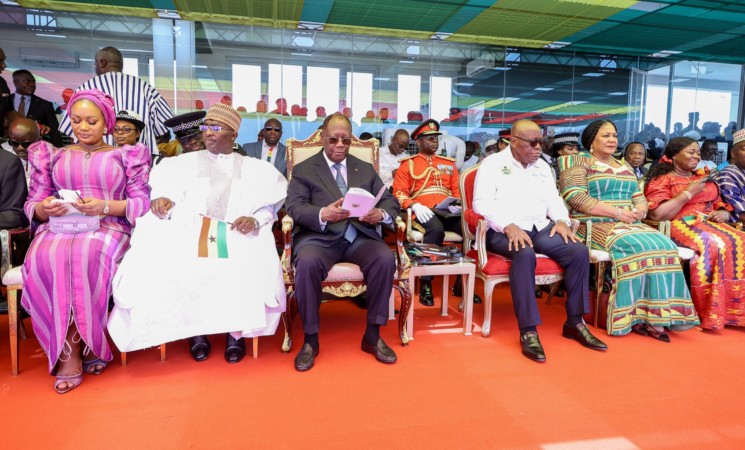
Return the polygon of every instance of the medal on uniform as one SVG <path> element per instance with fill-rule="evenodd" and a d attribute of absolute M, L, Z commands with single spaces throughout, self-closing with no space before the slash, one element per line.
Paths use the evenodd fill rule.
<path fill-rule="evenodd" d="M 511 173 L 510 169 L 506 166 L 504 166 L 502 171 L 504 175 L 509 175 Z"/>

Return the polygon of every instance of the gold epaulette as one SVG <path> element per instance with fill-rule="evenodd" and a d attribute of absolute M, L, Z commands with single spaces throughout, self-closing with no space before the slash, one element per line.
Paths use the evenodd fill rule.
<path fill-rule="evenodd" d="M 439 158 L 447 160 L 454 162 L 457 160 L 455 158 L 451 158 L 446 156 L 442 156 L 438 155 Z"/>
<path fill-rule="evenodd" d="M 414 154 L 416 155 L 411 155 L 401 159 L 399 162 L 402 162 L 407 161 L 411 159 L 416 157 L 419 154 Z"/>

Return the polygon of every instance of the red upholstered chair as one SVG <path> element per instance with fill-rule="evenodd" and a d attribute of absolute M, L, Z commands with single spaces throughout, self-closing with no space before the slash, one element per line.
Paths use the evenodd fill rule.
<path fill-rule="evenodd" d="M 487 221 L 473 210 L 473 195 L 477 171 L 480 165 L 476 165 L 463 171 L 460 176 L 460 186 L 463 218 L 462 222 L 464 242 L 462 246 L 468 257 L 477 260 L 476 271 L 476 276 L 484 281 L 484 321 L 482 327 L 482 337 L 488 337 L 491 329 L 492 302 L 493 290 L 500 283 L 509 282 L 510 260 L 502 256 L 487 252 L 485 244 L 485 239 L 488 228 Z M 536 266 L 535 281 L 537 285 L 553 285 L 549 295 L 550 300 L 558 286 L 558 282 L 562 280 L 564 271 L 562 267 L 551 259 L 539 254 Z"/>

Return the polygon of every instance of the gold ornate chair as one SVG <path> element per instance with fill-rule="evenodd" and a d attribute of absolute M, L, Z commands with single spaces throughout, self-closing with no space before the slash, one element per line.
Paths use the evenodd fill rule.
<path fill-rule="evenodd" d="M 285 352 L 290 352 L 293 342 L 292 322 L 297 311 L 294 270 L 292 263 L 292 241 L 294 220 L 287 214 L 282 220 L 282 230 L 284 238 L 284 248 L 281 259 L 288 299 L 287 310 L 282 316 L 285 329 L 285 337 L 281 348 Z M 407 345 L 409 340 L 406 331 L 406 318 L 411 302 L 411 295 L 408 279 L 410 263 L 403 246 L 406 226 L 400 218 L 396 218 L 396 271 L 392 288 L 398 291 L 402 299 L 399 317 L 399 335 L 403 345 Z M 360 267 L 350 263 L 338 263 L 332 267 L 322 285 L 322 292 L 343 298 L 353 297 L 365 293 L 366 287 Z M 287 179 L 291 179 L 294 166 L 320 151 L 323 145 L 320 130 L 316 130 L 307 140 L 288 139 L 286 143 Z M 378 166 L 379 143 L 377 139 L 362 141 L 353 136 L 349 154 L 373 165 L 377 173 Z"/>
<path fill-rule="evenodd" d="M 8 305 L 9 331 L 11 355 L 11 367 L 13 376 L 17 376 L 19 371 L 18 356 L 19 349 L 18 334 L 19 322 L 21 328 L 21 335 L 25 340 L 25 334 L 22 322 L 19 321 L 18 293 L 23 287 L 23 282 L 21 272 L 21 266 L 12 266 L 12 255 L 15 244 L 13 241 L 14 236 L 28 235 L 28 228 L 21 228 L 9 230 L 0 230 L 0 278 L 2 281 L 2 285 Z"/>

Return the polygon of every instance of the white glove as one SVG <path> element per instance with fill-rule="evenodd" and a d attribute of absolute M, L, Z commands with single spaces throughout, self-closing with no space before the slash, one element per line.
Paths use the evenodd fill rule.
<path fill-rule="evenodd" d="M 434 215 L 433 211 L 429 208 L 423 205 L 418 203 L 414 203 L 411 208 L 415 215 L 417 220 L 421 223 L 425 223 L 431 219 Z"/>

